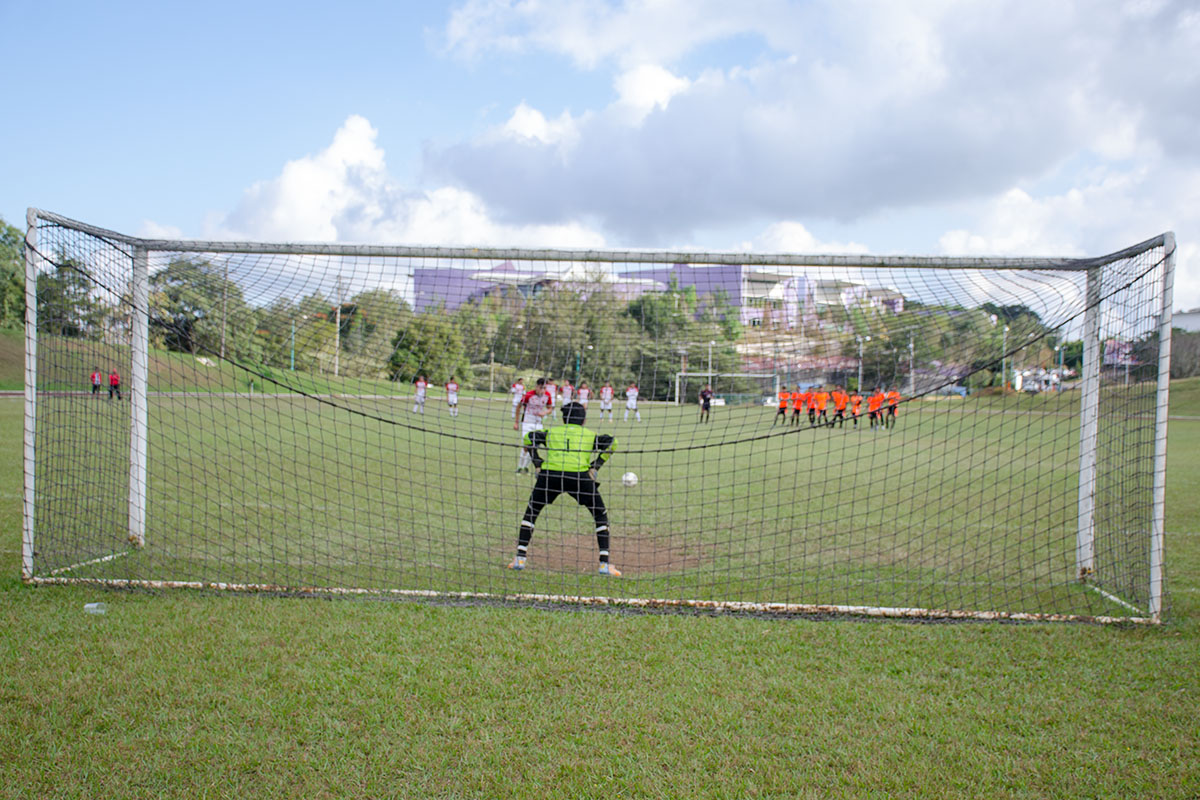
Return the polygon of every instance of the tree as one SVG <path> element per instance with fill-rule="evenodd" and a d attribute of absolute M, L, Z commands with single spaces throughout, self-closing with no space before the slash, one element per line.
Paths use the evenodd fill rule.
<path fill-rule="evenodd" d="M 0 216 L 0 327 L 13 327 L 22 325 L 24 320 L 25 298 L 24 236 L 20 230 L 8 224 Z"/>
<path fill-rule="evenodd" d="M 442 383 L 454 375 L 464 382 L 472 376 L 462 340 L 451 319 L 443 315 L 440 308 L 413 316 L 409 323 L 393 340 L 393 352 L 389 360 L 390 374 L 393 380 L 411 382 L 419 375 L 426 375 L 433 383 Z"/>
<path fill-rule="evenodd" d="M 150 329 L 153 342 L 168 349 L 196 354 L 200 352 L 257 363 L 262 360 L 261 342 L 255 341 L 256 315 L 246 303 L 240 286 L 223 275 L 226 271 L 205 260 L 176 259 L 150 277 Z"/>
<path fill-rule="evenodd" d="M 39 274 L 37 284 L 38 330 L 54 335 L 76 338 L 99 338 L 103 335 L 105 322 L 109 314 L 107 309 L 94 296 L 95 286 L 83 266 L 74 258 L 60 257 L 55 261 L 53 270 Z"/>

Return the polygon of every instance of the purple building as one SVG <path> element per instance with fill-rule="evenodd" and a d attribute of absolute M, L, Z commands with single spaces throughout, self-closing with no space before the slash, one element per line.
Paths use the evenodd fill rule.
<path fill-rule="evenodd" d="M 622 273 L 623 278 L 650 278 L 667 286 L 673 283 L 680 289 L 694 288 L 699 298 L 722 296 L 731 307 L 738 309 L 741 323 L 746 326 L 772 326 L 795 327 L 804 315 L 813 312 L 814 284 L 804 275 L 793 276 L 759 271 L 742 265 L 693 266 L 686 264 L 676 264 L 670 267 Z"/>

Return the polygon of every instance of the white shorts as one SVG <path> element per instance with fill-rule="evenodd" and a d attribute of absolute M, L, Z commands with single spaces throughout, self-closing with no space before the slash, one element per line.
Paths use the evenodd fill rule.
<path fill-rule="evenodd" d="M 426 396 L 422 394 L 423 395 L 415 395 L 415 403 L 423 406 L 426 400 Z"/>
<path fill-rule="evenodd" d="M 601 401 L 600 407 L 602 411 L 608 410 L 611 411 L 612 407 L 611 401 Z"/>
<path fill-rule="evenodd" d="M 458 401 L 458 397 L 457 394 L 448 394 L 447 399 L 449 405 L 457 405 Z"/>
<path fill-rule="evenodd" d="M 626 407 L 627 410 L 637 410 L 637 406 L 636 402 L 627 402 Z"/>

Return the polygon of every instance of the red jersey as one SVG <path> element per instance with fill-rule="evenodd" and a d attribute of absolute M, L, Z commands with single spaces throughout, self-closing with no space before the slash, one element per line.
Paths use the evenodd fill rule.
<path fill-rule="evenodd" d="M 92 372 L 90 378 L 92 385 L 98 386 L 102 384 L 103 377 L 100 372 Z"/>
<path fill-rule="evenodd" d="M 109 377 L 109 382 L 110 386 L 120 386 L 120 375 L 116 372 L 112 372 Z"/>
<path fill-rule="evenodd" d="M 540 421 L 545 414 L 541 413 L 552 407 L 550 391 L 543 391 L 531 390 L 526 393 L 522 399 L 521 404 L 524 408 L 523 422 L 531 423 Z"/>
<path fill-rule="evenodd" d="M 459 388 L 459 384 L 452 381 L 445 384 L 445 388 L 448 394 L 457 394 Z"/>

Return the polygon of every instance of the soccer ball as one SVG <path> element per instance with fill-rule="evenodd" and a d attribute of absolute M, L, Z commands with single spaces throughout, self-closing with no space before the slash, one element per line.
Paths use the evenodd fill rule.
<path fill-rule="evenodd" d="M 621 479 L 624 486 L 629 487 L 635 486 L 638 482 L 638 476 L 632 472 L 627 472 L 623 474 Z"/>

